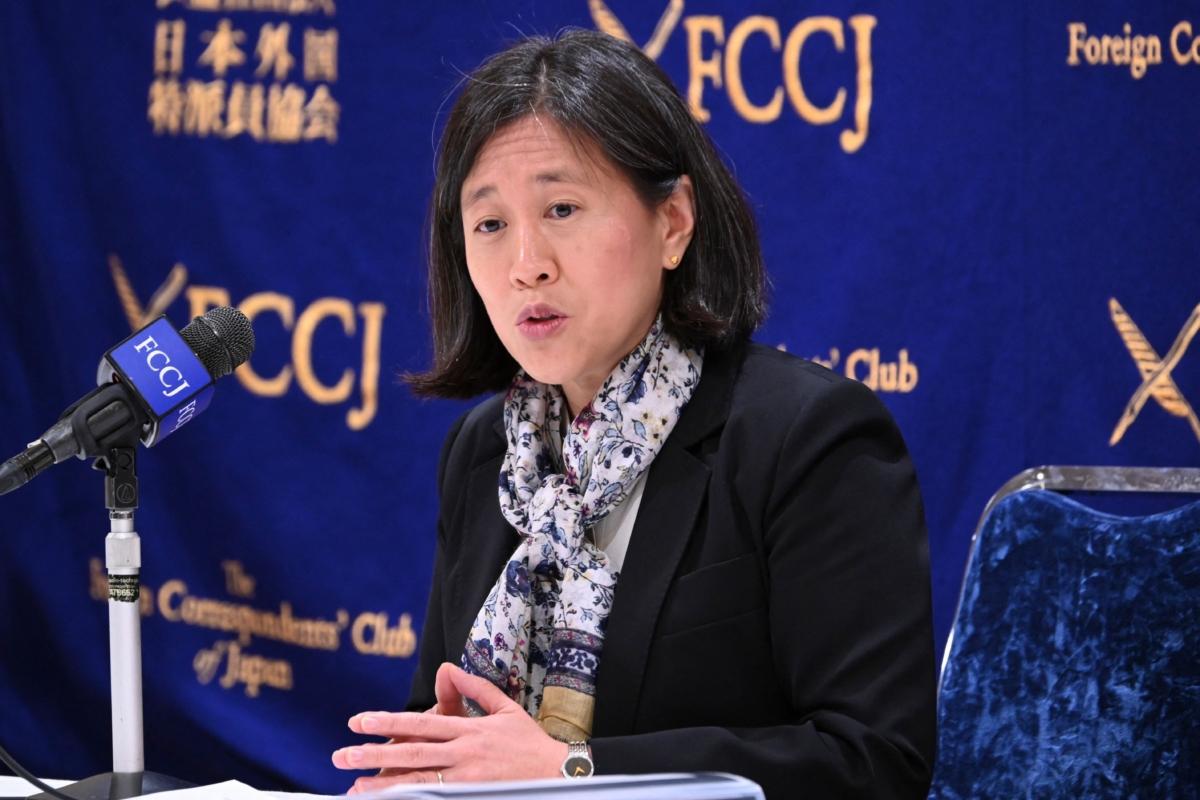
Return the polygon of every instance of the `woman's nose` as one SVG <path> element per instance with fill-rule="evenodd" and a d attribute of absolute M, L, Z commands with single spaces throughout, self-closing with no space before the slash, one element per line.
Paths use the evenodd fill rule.
<path fill-rule="evenodd" d="M 516 288 L 531 288 L 551 282 L 557 278 L 558 268 L 551 248 L 545 238 L 535 226 L 524 226 L 517 232 L 517 248 L 510 272 L 510 281 Z"/>

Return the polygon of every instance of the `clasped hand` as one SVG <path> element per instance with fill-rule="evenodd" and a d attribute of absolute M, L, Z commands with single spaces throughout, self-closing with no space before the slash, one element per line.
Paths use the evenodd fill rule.
<path fill-rule="evenodd" d="M 390 738 L 387 742 L 361 744 L 336 750 L 331 757 L 336 768 L 353 770 L 380 769 L 376 776 L 358 778 L 348 792 L 377 791 L 397 783 L 437 783 L 439 773 L 446 782 L 529 779 L 561 776 L 561 766 L 567 755 L 567 746 L 546 734 L 524 709 L 487 680 L 469 674 L 453 664 L 443 663 L 436 674 L 435 687 L 436 705 L 425 712 L 362 712 L 349 719 L 348 726 L 356 733 Z M 487 716 L 467 717 L 462 699 L 473 700 Z"/>

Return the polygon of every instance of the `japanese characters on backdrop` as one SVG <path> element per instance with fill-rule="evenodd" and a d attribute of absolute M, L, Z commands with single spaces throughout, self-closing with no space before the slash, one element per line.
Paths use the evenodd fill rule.
<path fill-rule="evenodd" d="M 194 14 L 158 19 L 154 36 L 154 78 L 149 90 L 147 118 L 156 135 L 232 138 L 241 136 L 272 143 L 337 142 L 340 107 L 331 88 L 338 78 L 338 31 L 328 23 L 335 12 L 333 0 L 156 0 L 159 11 L 206 11 L 205 17 Z M 240 13 L 237 17 L 223 15 L 233 11 L 273 12 L 273 16 L 290 15 L 290 19 L 275 18 L 261 23 Z"/>

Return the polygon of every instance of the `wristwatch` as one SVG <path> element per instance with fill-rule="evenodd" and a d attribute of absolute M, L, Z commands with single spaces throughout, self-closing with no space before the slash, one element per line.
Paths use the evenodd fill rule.
<path fill-rule="evenodd" d="M 568 742 L 568 752 L 561 769 L 562 775 L 567 778 L 584 778 L 592 776 L 594 771 L 594 765 L 587 742 L 579 741 Z"/>

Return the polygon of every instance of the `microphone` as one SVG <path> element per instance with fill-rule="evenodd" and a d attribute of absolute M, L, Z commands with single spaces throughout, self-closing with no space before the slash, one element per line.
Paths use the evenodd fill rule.
<path fill-rule="evenodd" d="M 158 444 L 207 408 L 212 398 L 214 382 L 245 362 L 255 347 L 254 332 L 246 316 L 233 307 L 216 307 L 177 332 L 165 317 L 159 317 L 106 352 L 98 368 L 96 388 L 64 411 L 58 422 L 19 454 L 0 465 L 0 496 L 14 490 L 55 464 L 74 456 L 80 459 L 105 457 L 112 447 L 139 440 L 148 447 Z"/>

